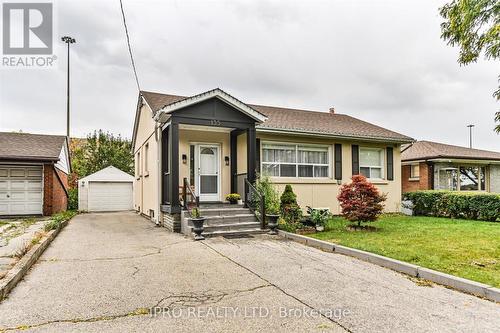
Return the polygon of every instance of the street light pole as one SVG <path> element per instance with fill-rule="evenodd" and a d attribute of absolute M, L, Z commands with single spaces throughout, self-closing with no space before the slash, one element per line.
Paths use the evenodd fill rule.
<path fill-rule="evenodd" d="M 69 145 L 70 135 L 70 44 L 72 44 L 76 42 L 77 41 L 73 38 L 69 36 L 65 36 L 60 39 L 67 44 L 67 140 Z"/>
<path fill-rule="evenodd" d="M 469 148 L 473 149 L 472 148 L 472 128 L 476 125 L 470 124 L 466 126 L 469 128 Z"/>

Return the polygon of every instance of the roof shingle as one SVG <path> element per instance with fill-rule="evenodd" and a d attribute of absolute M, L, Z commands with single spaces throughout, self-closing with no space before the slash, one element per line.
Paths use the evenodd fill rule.
<path fill-rule="evenodd" d="M 0 159 L 31 160 L 40 160 L 57 161 L 66 138 L 65 136 L 22 133 L 0 132 Z"/>
<path fill-rule="evenodd" d="M 407 161 L 424 160 L 440 158 L 471 159 L 486 160 L 500 160 L 500 153 L 496 152 L 451 145 L 428 141 L 419 141 L 414 143 L 403 151 L 402 152 L 402 161 Z"/>
<path fill-rule="evenodd" d="M 268 106 L 247 104 L 250 107 L 268 117 L 267 121 L 261 124 L 257 125 L 257 129 L 269 129 L 285 131 L 302 132 L 345 137 L 364 138 L 374 140 L 386 140 L 400 142 L 413 142 L 412 138 L 352 117 L 347 115 L 327 112 L 321 112 Z M 149 106 L 156 112 L 165 106 L 182 100 L 188 98 L 184 96 L 172 95 L 143 91 L 141 92 Z"/>

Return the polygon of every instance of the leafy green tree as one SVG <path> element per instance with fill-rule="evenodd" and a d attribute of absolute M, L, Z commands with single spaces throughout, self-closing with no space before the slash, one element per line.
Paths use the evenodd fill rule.
<path fill-rule="evenodd" d="M 133 175 L 134 165 L 133 155 L 131 151 L 131 142 L 121 137 L 120 135 L 116 136 L 108 132 L 98 130 L 88 135 L 86 140 L 73 148 L 71 155 L 71 163 L 73 172 L 78 179 L 93 173 L 111 165 L 123 171 Z"/>
<path fill-rule="evenodd" d="M 484 52 L 485 59 L 500 60 L 500 2 L 497 0 L 454 0 L 440 8 L 440 14 L 445 20 L 441 25 L 442 34 L 441 36 L 450 46 L 460 46 L 460 51 L 458 61 L 461 65 L 467 65 L 473 62 L 476 62 L 482 52 Z M 500 101 L 500 86 L 493 94 Z M 495 121 L 500 122 L 500 112 L 496 112 Z M 500 133 L 500 125 L 497 125 L 495 130 Z M 500 83 L 500 75 L 498 79 Z"/>

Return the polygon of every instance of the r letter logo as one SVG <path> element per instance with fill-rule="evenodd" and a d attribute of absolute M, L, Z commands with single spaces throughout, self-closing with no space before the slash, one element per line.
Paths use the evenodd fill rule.
<path fill-rule="evenodd" d="M 44 55 L 53 53 L 53 3 L 3 3 L 3 54 L 7 55 L 36 54 Z"/>

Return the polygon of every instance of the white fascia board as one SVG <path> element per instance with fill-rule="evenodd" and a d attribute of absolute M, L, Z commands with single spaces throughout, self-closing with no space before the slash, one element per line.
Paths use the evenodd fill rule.
<path fill-rule="evenodd" d="M 255 120 L 259 122 L 264 122 L 268 118 L 232 96 L 218 88 L 192 97 L 190 97 L 185 99 L 168 105 L 159 110 L 155 116 L 155 120 L 158 121 L 162 113 L 168 114 L 179 109 L 184 108 L 191 105 L 196 104 L 214 97 L 216 97 L 244 113 Z"/>
<path fill-rule="evenodd" d="M 362 137 L 351 135 L 340 135 L 300 130 L 285 129 L 269 128 L 256 127 L 256 131 L 259 133 L 282 134 L 289 135 L 305 136 L 309 136 L 323 138 L 330 138 L 347 140 L 351 140 L 367 142 L 376 142 L 396 144 L 406 143 L 409 141 L 404 141 L 401 139 L 379 138 Z"/>

